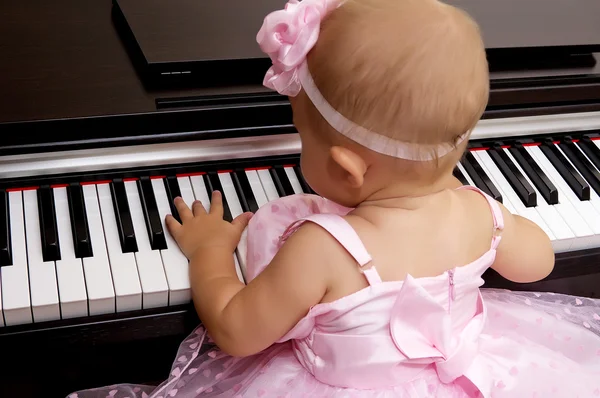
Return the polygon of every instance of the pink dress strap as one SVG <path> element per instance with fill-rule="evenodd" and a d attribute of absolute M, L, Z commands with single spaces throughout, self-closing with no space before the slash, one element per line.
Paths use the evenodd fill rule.
<path fill-rule="evenodd" d="M 309 221 L 319 225 L 338 241 L 355 260 L 358 264 L 365 277 L 370 285 L 381 283 L 382 280 L 374 265 L 367 268 L 364 267 L 371 263 L 372 258 L 366 249 L 360 238 L 352 226 L 341 216 L 334 214 L 314 214 L 298 220 L 290 226 L 282 238 L 285 239 L 304 222 Z"/>
<path fill-rule="evenodd" d="M 456 189 L 464 189 L 474 191 L 480 193 L 487 201 L 491 211 L 493 219 L 493 231 L 494 235 L 492 241 L 491 248 L 496 249 L 500 242 L 500 236 L 497 235 L 497 231 L 504 229 L 504 221 L 502 212 L 498 202 L 484 192 L 480 189 L 474 186 L 468 185 L 464 185 Z"/>

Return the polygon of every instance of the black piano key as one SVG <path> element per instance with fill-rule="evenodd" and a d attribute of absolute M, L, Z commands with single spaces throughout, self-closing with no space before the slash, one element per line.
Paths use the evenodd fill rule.
<path fill-rule="evenodd" d="M 73 183 L 67 187 L 67 192 L 70 215 L 72 232 L 75 252 L 75 257 L 80 258 L 92 257 L 93 254 L 85 204 L 82 187 L 77 183 Z"/>
<path fill-rule="evenodd" d="M 285 196 L 294 195 L 295 193 L 283 166 L 275 166 L 269 170 L 271 170 L 271 175 L 276 174 L 283 190 Z"/>
<path fill-rule="evenodd" d="M 10 224 L 10 211 L 8 193 L 4 190 L 0 190 L 0 266 L 5 266 L 12 265 L 12 252 L 11 247 Z"/>
<path fill-rule="evenodd" d="M 221 194 L 223 205 L 223 219 L 229 222 L 233 220 L 230 210 L 225 197 L 221 183 L 217 172 L 209 172 L 204 175 L 204 182 L 208 192 L 209 198 L 214 191 L 219 191 Z"/>
<path fill-rule="evenodd" d="M 290 195 L 286 189 L 284 188 L 283 181 L 282 182 L 278 173 L 277 174 L 277 169 L 273 168 L 269 168 L 269 172 L 272 180 L 279 196 L 280 197 L 282 197 Z M 291 189 L 291 184 L 290 187 Z"/>
<path fill-rule="evenodd" d="M 584 154 L 579 149 L 573 141 L 571 137 L 565 137 L 563 141 L 559 145 L 564 154 L 568 157 L 571 162 L 595 192 L 600 195 L 600 173 L 590 162 Z"/>
<path fill-rule="evenodd" d="M 577 144 L 595 166 L 600 171 L 600 148 L 597 147 L 589 136 L 584 136 Z"/>
<path fill-rule="evenodd" d="M 167 246 L 162 225 L 161 219 L 151 181 L 149 177 L 145 176 L 140 178 L 137 182 L 138 189 L 140 196 L 144 217 L 145 219 L 151 247 L 154 250 L 166 250 Z"/>
<path fill-rule="evenodd" d="M 547 203 L 551 205 L 559 204 L 558 190 L 550 180 L 525 148 L 519 143 L 515 143 L 509 150 L 512 155 L 531 180 Z"/>
<path fill-rule="evenodd" d="M 44 186 L 37 189 L 38 210 L 39 214 L 40 232 L 42 245 L 43 261 L 57 261 L 61 259 L 55 206 L 53 191 L 49 186 Z"/>
<path fill-rule="evenodd" d="M 304 177 L 299 166 L 294 166 L 294 170 L 301 186 L 304 193 L 311 194 L 315 194 L 315 193 L 310 186 L 309 186 Z"/>
<path fill-rule="evenodd" d="M 580 200 L 590 200 L 590 187 L 557 148 L 551 139 L 545 139 L 539 148 L 552 164 Z"/>
<path fill-rule="evenodd" d="M 115 179 L 110 184 L 111 192 L 119 236 L 123 253 L 128 253 L 137 252 L 138 250 L 134 229 L 124 183 L 122 179 Z"/>
<path fill-rule="evenodd" d="M 164 181 L 166 191 L 168 198 L 171 211 L 171 215 L 179 222 L 181 223 L 180 215 L 179 215 L 176 207 L 174 203 L 175 198 L 181 197 L 181 193 L 177 178 L 176 176 L 168 176 Z M 187 206 L 191 206 L 190 202 Z"/>
<path fill-rule="evenodd" d="M 478 174 L 475 170 L 472 164 L 465 159 L 464 158 L 461 162 L 465 170 L 477 188 L 481 189 L 483 191 L 487 194 L 491 196 L 491 192 L 487 185 L 484 181 Z M 469 151 L 468 154 L 472 156 Z M 469 185 L 466 183 L 462 185 Z"/>
<path fill-rule="evenodd" d="M 231 174 L 232 179 L 239 201 L 244 212 L 250 212 L 255 213 L 258 209 L 258 205 L 252 191 L 251 186 L 247 178 L 247 176 L 244 170 L 237 170 Z"/>
<path fill-rule="evenodd" d="M 462 162 L 467 172 L 477 187 L 502 204 L 503 199 L 501 194 L 485 171 L 469 150 L 467 151 Z"/>
<path fill-rule="evenodd" d="M 455 167 L 453 171 L 453 175 L 463 184 L 461 185 L 469 185 L 469 183 L 468 181 L 463 174 L 458 168 L 459 167 Z"/>
<path fill-rule="evenodd" d="M 534 189 L 525 178 L 504 151 L 501 146 L 496 145 L 489 149 L 488 153 L 501 172 L 515 191 L 523 203 L 527 207 L 535 207 L 537 204 L 537 200 L 536 193 Z"/>

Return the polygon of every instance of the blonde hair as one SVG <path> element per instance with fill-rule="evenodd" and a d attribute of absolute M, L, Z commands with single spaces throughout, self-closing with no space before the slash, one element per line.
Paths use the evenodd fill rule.
<path fill-rule="evenodd" d="M 489 77 L 485 49 L 477 24 L 463 11 L 435 0 L 349 0 L 332 12 L 323 22 L 318 42 L 308 56 L 308 66 L 316 85 L 329 103 L 345 117 L 365 128 L 401 141 L 424 144 L 455 143 L 458 138 L 472 130 L 485 110 L 489 93 Z"/>

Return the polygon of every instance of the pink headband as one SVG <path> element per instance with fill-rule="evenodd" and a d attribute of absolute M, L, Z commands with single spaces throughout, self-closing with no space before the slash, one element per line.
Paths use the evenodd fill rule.
<path fill-rule="evenodd" d="M 327 101 L 316 86 L 308 69 L 306 57 L 317 41 L 320 31 L 321 22 L 329 12 L 341 5 L 341 1 L 329 0 L 289 0 L 284 9 L 275 11 L 266 16 L 262 26 L 257 35 L 257 41 L 262 51 L 269 55 L 273 64 L 266 74 L 263 83 L 266 87 L 288 96 L 294 97 L 303 89 L 315 107 L 327 122 L 338 132 L 361 145 L 374 151 L 386 155 L 407 160 L 424 161 L 435 159 L 433 152 L 442 157 L 455 149 L 451 144 L 425 145 L 403 142 L 368 130 L 350 121 L 334 109 Z M 469 135 L 465 134 L 459 138 L 457 145 Z"/>

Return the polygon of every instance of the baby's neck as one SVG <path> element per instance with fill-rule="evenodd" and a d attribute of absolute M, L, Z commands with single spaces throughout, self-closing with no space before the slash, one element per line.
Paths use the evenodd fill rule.
<path fill-rule="evenodd" d="M 427 197 L 444 191 L 450 189 L 455 189 L 463 185 L 451 174 L 447 174 L 432 183 L 421 183 L 417 181 L 411 183 L 403 182 L 397 182 L 383 185 L 381 189 L 377 190 L 366 198 L 358 207 L 369 206 L 392 207 L 403 207 L 404 204 L 410 204 L 411 202 L 418 201 Z"/>

